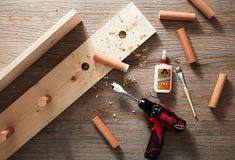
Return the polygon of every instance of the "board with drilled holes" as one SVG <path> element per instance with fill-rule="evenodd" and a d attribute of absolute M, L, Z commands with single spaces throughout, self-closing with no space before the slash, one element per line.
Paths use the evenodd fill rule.
<path fill-rule="evenodd" d="M 10 126 L 14 128 L 15 132 L 4 142 L 0 143 L 0 156 L 2 159 L 6 159 L 10 156 L 49 123 L 69 106 L 77 99 L 109 72 L 112 68 L 96 62 L 93 59 L 93 55 L 95 51 L 102 52 L 122 61 L 125 58 L 156 32 L 152 25 L 148 21 L 133 3 L 130 3 L 85 42 L 67 57 L 46 75 L 36 84 L 27 91 L 4 111 L 0 114 L 0 131 Z M 37 100 L 46 95 L 50 95 L 51 100 L 44 109 L 38 109 Z"/>

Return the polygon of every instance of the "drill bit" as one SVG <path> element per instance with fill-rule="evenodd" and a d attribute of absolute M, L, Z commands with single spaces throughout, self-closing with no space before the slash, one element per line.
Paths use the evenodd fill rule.
<path fill-rule="evenodd" d="M 177 66 L 175 70 L 178 76 L 182 83 L 184 90 L 185 93 L 189 103 L 194 117 L 197 119 L 197 117 L 193 104 L 187 88 L 185 81 L 184 75 L 182 70 L 181 67 Z"/>
<path fill-rule="evenodd" d="M 143 101 L 139 99 L 126 92 L 123 88 L 121 88 L 123 87 L 115 82 L 114 82 L 110 85 L 112 86 L 112 90 L 114 90 L 116 92 L 120 94 L 124 94 L 130 97 L 138 102 L 139 102 Z"/>

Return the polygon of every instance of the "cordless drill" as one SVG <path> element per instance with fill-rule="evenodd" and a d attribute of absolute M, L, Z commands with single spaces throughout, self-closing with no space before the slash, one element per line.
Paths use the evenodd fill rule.
<path fill-rule="evenodd" d="M 150 160 L 157 160 L 161 150 L 162 144 L 163 146 L 164 132 L 167 130 L 176 131 L 174 132 L 179 132 L 183 131 L 186 127 L 186 121 L 182 119 L 175 115 L 175 113 L 166 108 L 166 107 L 156 103 L 154 103 L 147 99 L 139 99 L 126 92 L 120 85 L 114 82 L 111 84 L 113 90 L 119 93 L 124 94 L 134 99 L 139 102 L 138 103 L 139 107 L 149 116 L 149 121 L 151 126 L 149 127 L 152 133 L 151 134 L 145 153 L 145 158 L 149 159 Z"/>
<path fill-rule="evenodd" d="M 145 158 L 149 159 L 150 160 L 157 160 L 161 150 L 162 144 L 163 146 L 164 132 L 167 130 L 176 131 L 174 132 L 179 132 L 183 131 L 186 127 L 186 121 L 182 119 L 175 115 L 175 113 L 171 111 L 164 106 L 152 102 L 147 99 L 141 99 L 139 102 L 139 107 L 145 112 L 146 112 L 149 117 L 150 127 L 152 133 L 151 134 L 145 153 Z"/>

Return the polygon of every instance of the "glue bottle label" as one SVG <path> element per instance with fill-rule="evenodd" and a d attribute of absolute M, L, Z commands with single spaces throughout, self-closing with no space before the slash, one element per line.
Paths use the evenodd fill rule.
<path fill-rule="evenodd" d="M 172 85 L 172 66 L 170 65 L 168 65 L 168 60 L 166 52 L 166 50 L 163 50 L 162 56 L 160 60 L 160 64 L 155 66 L 154 83 L 154 89 L 156 93 L 169 93 L 171 91 Z"/>
<path fill-rule="evenodd" d="M 157 89 L 160 90 L 170 90 L 171 88 L 171 70 L 169 69 L 158 69 L 158 70 L 157 74 L 158 72 L 157 78 L 158 76 Z"/>

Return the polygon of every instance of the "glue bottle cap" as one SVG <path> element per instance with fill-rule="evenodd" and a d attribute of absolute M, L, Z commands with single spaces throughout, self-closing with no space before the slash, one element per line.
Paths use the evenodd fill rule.
<path fill-rule="evenodd" d="M 168 58 L 166 52 L 166 50 L 163 50 L 162 56 L 160 60 L 160 63 L 164 63 L 167 64 L 168 62 Z"/>

